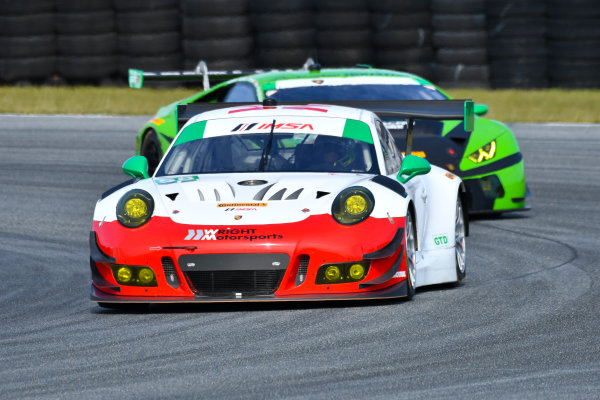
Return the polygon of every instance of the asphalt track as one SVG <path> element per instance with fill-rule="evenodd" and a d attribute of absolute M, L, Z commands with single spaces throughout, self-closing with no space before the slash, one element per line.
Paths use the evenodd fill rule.
<path fill-rule="evenodd" d="M 335 399 L 443 399 L 600 398 L 600 250 L 600 161 L 600 125 L 553 125 L 513 124 L 525 158 L 533 211 L 473 221 L 468 246 L 468 276 L 462 285 L 420 289 L 412 301 L 386 301 L 362 303 L 154 306 L 146 313 L 105 311 L 89 301 L 88 234 L 95 202 L 102 192 L 126 179 L 119 167 L 133 153 L 135 132 L 145 117 L 50 117 L 0 116 L 0 399 L 112 398 Z"/>

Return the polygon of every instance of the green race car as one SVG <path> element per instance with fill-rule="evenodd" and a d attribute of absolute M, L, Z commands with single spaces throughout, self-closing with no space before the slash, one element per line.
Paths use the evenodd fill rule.
<path fill-rule="evenodd" d="M 302 69 L 259 71 L 209 71 L 202 61 L 194 72 L 146 72 L 130 69 L 129 81 L 130 87 L 141 88 L 145 80 L 203 80 L 204 90 L 184 99 L 160 108 L 154 117 L 144 125 L 137 135 L 136 152 L 148 159 L 151 174 L 156 168 L 179 129 L 176 106 L 202 102 L 260 103 L 268 97 L 278 102 L 315 102 L 332 103 L 346 101 L 385 100 L 442 100 L 452 98 L 434 84 L 418 76 L 403 72 L 366 67 L 322 69 L 309 60 Z M 475 105 L 475 130 L 467 133 L 459 122 L 416 120 L 413 128 L 414 136 L 411 153 L 428 159 L 431 164 L 440 166 L 461 177 L 468 191 L 467 206 L 470 213 L 496 213 L 527 210 L 526 198 L 530 195 L 526 184 L 523 158 L 514 135 L 507 126 L 497 121 L 481 118 L 488 110 L 486 105 Z M 384 120 L 385 125 L 395 139 L 400 150 L 406 148 L 407 120 Z M 220 80 L 218 84 L 210 87 L 210 80 Z"/>

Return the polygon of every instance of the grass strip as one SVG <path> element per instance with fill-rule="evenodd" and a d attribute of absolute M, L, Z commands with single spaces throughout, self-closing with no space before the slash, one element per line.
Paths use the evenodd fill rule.
<path fill-rule="evenodd" d="M 160 107 L 196 93 L 197 89 L 183 89 L 146 88 L 138 90 L 123 87 L 93 87 L 89 86 L 71 87 L 22 87 L 0 86 L 0 113 L 45 114 L 94 114 L 127 115 L 153 115 Z M 455 98 L 469 98 L 489 106 L 487 117 L 507 122 L 555 122 L 600 123 L 600 90 L 573 90 L 559 89 L 525 90 L 510 89 L 502 90 L 472 89 L 451 89 L 446 91 Z"/>

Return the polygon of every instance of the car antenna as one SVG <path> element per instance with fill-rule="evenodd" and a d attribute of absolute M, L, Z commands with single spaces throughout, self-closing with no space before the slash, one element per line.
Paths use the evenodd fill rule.
<path fill-rule="evenodd" d="M 267 163 L 267 159 L 271 149 L 274 134 L 275 124 L 276 126 L 276 121 L 274 118 L 272 125 L 270 133 L 269 140 L 263 151 L 263 153 L 261 157 L 261 161 L 259 167 L 259 171 L 264 172 Z"/>

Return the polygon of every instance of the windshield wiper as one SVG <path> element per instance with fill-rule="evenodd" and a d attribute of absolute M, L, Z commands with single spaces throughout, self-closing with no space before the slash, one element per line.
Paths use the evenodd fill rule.
<path fill-rule="evenodd" d="M 268 156 L 269 156 L 272 145 L 276 121 L 274 118 L 272 125 L 270 133 L 269 140 L 267 144 L 263 150 L 260 163 L 259 166 L 259 171 L 264 172 L 267 162 Z"/>

